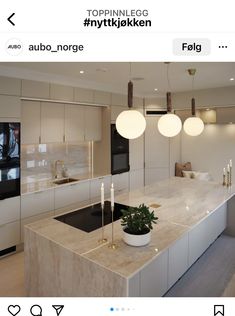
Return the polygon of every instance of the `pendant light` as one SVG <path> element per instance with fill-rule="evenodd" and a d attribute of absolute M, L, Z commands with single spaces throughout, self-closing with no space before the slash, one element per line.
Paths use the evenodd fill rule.
<path fill-rule="evenodd" d="M 144 133 L 146 126 L 146 121 L 144 117 L 139 111 L 132 109 L 133 107 L 133 84 L 131 80 L 128 83 L 128 104 L 129 110 L 124 111 L 119 114 L 116 120 L 116 127 L 119 134 L 125 138 L 130 139 L 134 139 L 139 137 Z M 131 62 L 130 64 L 130 79 L 131 77 Z"/>
<path fill-rule="evenodd" d="M 197 136 L 201 134 L 203 132 L 204 128 L 204 124 L 200 117 L 196 117 L 195 100 L 194 96 L 191 100 L 191 106 L 192 116 L 186 119 L 183 126 L 185 133 L 191 136 Z M 194 87 L 194 78 L 196 71 L 196 69 L 188 69 L 188 72 L 191 77 L 192 75 L 192 93 L 193 95 Z"/>
<path fill-rule="evenodd" d="M 172 109 L 171 98 L 171 92 L 167 92 L 166 96 L 167 98 L 167 114 L 166 114 L 162 116 L 161 117 L 158 122 L 158 129 L 161 134 L 166 137 L 173 137 L 180 133 L 180 132 L 182 128 L 182 123 L 179 117 L 173 113 Z M 169 75 L 169 63 L 165 63 L 167 64 L 167 73 L 168 89 L 170 88 Z"/>

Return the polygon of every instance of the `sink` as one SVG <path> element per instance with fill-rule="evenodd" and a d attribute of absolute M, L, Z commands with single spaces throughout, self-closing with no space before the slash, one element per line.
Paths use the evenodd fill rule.
<path fill-rule="evenodd" d="M 73 182 L 79 181 L 79 179 L 71 178 L 66 178 L 64 179 L 54 180 L 53 183 L 59 185 L 60 185 Z"/>

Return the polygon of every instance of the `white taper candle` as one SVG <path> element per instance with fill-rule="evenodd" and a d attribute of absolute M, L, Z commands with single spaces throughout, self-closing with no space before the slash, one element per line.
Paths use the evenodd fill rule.
<path fill-rule="evenodd" d="M 110 191 L 111 195 L 111 206 L 113 209 L 114 205 L 114 186 L 112 182 Z"/>
<path fill-rule="evenodd" d="M 102 183 L 101 186 L 101 205 L 104 206 L 104 183 Z"/>

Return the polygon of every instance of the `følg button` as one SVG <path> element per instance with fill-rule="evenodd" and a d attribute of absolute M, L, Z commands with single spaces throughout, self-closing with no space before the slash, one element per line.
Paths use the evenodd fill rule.
<path fill-rule="evenodd" d="M 210 41 L 209 39 L 200 39 L 186 38 L 182 38 L 180 39 L 174 39 L 173 44 L 173 52 L 175 55 L 196 56 L 209 55 L 210 53 L 211 48 Z"/>

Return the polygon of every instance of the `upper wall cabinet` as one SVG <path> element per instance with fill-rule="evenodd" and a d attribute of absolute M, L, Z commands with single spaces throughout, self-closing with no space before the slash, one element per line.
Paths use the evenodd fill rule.
<path fill-rule="evenodd" d="M 41 113 L 40 102 L 34 101 L 22 101 L 21 108 L 21 126 L 22 124 L 21 133 L 21 140 L 23 144 L 28 144 L 39 143 L 40 141 L 40 117 Z"/>
<path fill-rule="evenodd" d="M 104 105 L 110 105 L 111 103 L 111 93 L 106 92 L 102 91 L 99 91 L 95 90 L 94 93 L 94 103 Z"/>
<path fill-rule="evenodd" d="M 87 141 L 94 140 L 92 141 L 97 141 L 101 140 L 102 136 L 102 108 L 98 107 L 85 106 L 84 108 L 85 110 L 85 140 Z"/>
<path fill-rule="evenodd" d="M 127 96 L 125 95 L 112 93 L 111 100 L 111 105 L 120 106 L 127 106 Z"/>
<path fill-rule="evenodd" d="M 73 94 L 74 90 L 73 87 L 61 85 L 55 84 L 51 84 L 50 87 L 50 98 L 53 100 L 71 101 L 73 101 Z"/>
<path fill-rule="evenodd" d="M 78 88 L 74 88 L 74 101 L 79 102 L 89 103 L 93 103 L 94 101 L 94 92 L 93 90 L 80 88 L 76 87 Z"/>
<path fill-rule="evenodd" d="M 20 97 L 15 96 L 1 95 L 0 96 L 0 117 L 3 118 L 20 118 Z"/>
<path fill-rule="evenodd" d="M 41 105 L 41 143 L 63 142 L 64 140 L 64 104 L 52 103 L 42 102 Z"/>
<path fill-rule="evenodd" d="M 74 105 L 70 104 L 72 105 L 65 105 L 65 141 L 68 142 L 75 142 L 84 141 L 84 137 L 85 137 L 84 133 L 85 129 L 85 113 L 84 106 Z"/>
<path fill-rule="evenodd" d="M 82 106 L 71 104 L 65 104 L 49 102 L 44 102 L 30 101 L 22 101 L 22 144 L 45 143 L 53 143 L 69 142 L 71 143 L 84 141 L 97 141 L 101 140 L 102 128 L 102 108 L 90 106 Z"/>
<path fill-rule="evenodd" d="M 50 95 L 50 84 L 45 82 L 34 81 L 28 80 L 22 80 L 22 96 L 25 97 L 36 98 L 49 99 Z"/>
<path fill-rule="evenodd" d="M 20 96 L 21 94 L 21 80 L 19 79 L 4 77 L 0 77 L 0 94 L 7 95 L 16 96 Z"/>

